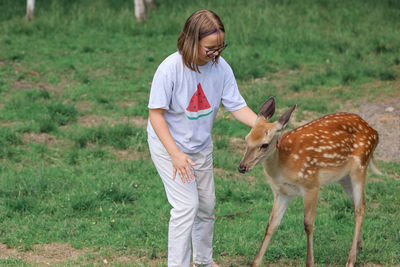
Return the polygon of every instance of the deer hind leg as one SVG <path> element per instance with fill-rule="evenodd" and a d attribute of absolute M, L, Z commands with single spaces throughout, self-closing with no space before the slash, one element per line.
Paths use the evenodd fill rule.
<path fill-rule="evenodd" d="M 343 189 L 345 192 L 349 197 L 352 201 L 353 205 L 354 205 L 353 193 L 353 189 L 350 177 L 350 175 L 347 175 L 341 180 L 339 182 L 343 188 Z"/>
<path fill-rule="evenodd" d="M 313 245 L 313 233 L 315 217 L 317 205 L 319 189 L 320 188 L 316 187 L 307 191 L 305 196 L 304 197 L 304 227 L 307 237 L 307 253 L 306 266 L 314 266 Z"/>
<path fill-rule="evenodd" d="M 260 266 L 263 257 L 265 253 L 271 239 L 274 233 L 278 227 L 285 212 L 290 202 L 291 198 L 287 196 L 276 194 L 274 197 L 274 202 L 271 214 L 269 220 L 264 239 L 256 256 L 251 265 L 252 267 L 256 267 Z"/>
<path fill-rule="evenodd" d="M 354 266 L 356 261 L 357 249 L 361 247 L 361 232 L 362 224 L 364 217 L 365 204 L 364 193 L 365 179 L 366 173 L 365 169 L 359 168 L 351 173 L 351 177 L 350 177 L 352 188 L 353 202 L 354 206 L 355 226 L 353 239 L 351 249 L 348 256 L 348 260 L 346 266 Z"/>
<path fill-rule="evenodd" d="M 353 204 L 354 208 L 355 207 L 354 202 L 353 192 L 353 188 L 351 180 L 350 175 L 347 175 L 344 179 L 340 180 L 340 184 L 341 184 L 344 190 L 351 200 Z M 358 238 L 357 244 L 357 248 L 359 251 L 362 247 L 361 233 Z"/>

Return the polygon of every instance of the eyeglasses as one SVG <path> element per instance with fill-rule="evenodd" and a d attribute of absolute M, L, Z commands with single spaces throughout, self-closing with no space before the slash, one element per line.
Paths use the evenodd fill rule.
<path fill-rule="evenodd" d="M 216 49 L 206 49 L 202 47 L 205 52 L 207 57 L 209 57 L 213 56 L 217 53 L 221 53 L 227 46 L 227 45 L 225 42 L 222 46 Z"/>

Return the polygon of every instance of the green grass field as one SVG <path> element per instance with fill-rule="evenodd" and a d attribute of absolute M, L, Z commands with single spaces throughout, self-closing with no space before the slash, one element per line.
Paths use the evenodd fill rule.
<path fill-rule="evenodd" d="M 56 264 L 63 266 L 104 264 L 104 259 L 116 266 L 166 266 L 169 207 L 162 184 L 150 159 L 146 137 L 147 104 L 151 81 L 156 68 L 165 57 L 176 51 L 176 40 L 187 17 L 196 10 L 202 8 L 212 9 L 221 16 L 227 30 L 226 41 L 229 45 L 223 55 L 233 68 L 242 94 L 255 112 L 269 96 L 276 96 L 278 113 L 297 102 L 296 121 L 313 119 L 321 115 L 342 110 L 344 103 L 398 97 L 400 72 L 400 2 L 395 0 L 280 1 L 276 0 L 232 1 L 208 1 L 160 0 L 157 9 L 150 9 L 147 22 L 140 24 L 135 21 L 132 1 L 65 1 L 36 1 L 35 20 L 25 21 L 25 1 L 1 0 L 0 8 L 0 242 L 22 253 L 35 251 L 35 244 L 55 243 L 68 245 L 85 252 L 76 259 L 67 258 Z M 216 261 L 225 266 L 241 266 L 250 264 L 262 241 L 273 198 L 260 165 L 245 176 L 236 171 L 243 152 L 243 140 L 249 129 L 232 119 L 225 110 L 220 111 L 213 132 L 215 148 L 214 156 L 217 202 L 214 247 Z M 377 161 L 384 176 L 369 174 L 366 190 L 367 209 L 363 227 L 363 249 L 358 255 L 357 264 L 361 266 L 372 264 L 387 266 L 400 265 L 400 165 L 395 162 Z M 354 227 L 352 204 L 338 184 L 322 188 L 315 225 L 314 242 L 315 261 L 318 265 L 344 266 L 350 248 Z M 264 257 L 264 264 L 304 266 L 306 253 L 302 200 L 296 198 L 290 206 Z M 12 256 L 5 258 L 0 256 L 0 265 L 35 265 L 32 260 Z"/>

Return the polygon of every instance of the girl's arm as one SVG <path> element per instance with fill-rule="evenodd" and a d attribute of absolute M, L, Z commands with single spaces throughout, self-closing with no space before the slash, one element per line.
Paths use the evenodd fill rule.
<path fill-rule="evenodd" d="M 164 117 L 165 109 L 149 109 L 149 118 L 152 126 L 155 132 L 169 154 L 171 158 L 173 166 L 173 179 L 175 180 L 176 175 L 177 171 L 183 182 L 190 182 L 189 176 L 194 180 L 194 175 L 191 169 L 188 164 L 195 165 L 195 163 L 184 153 L 179 149 L 172 137 L 167 124 Z"/>
<path fill-rule="evenodd" d="M 244 107 L 238 110 L 230 112 L 233 117 L 244 124 L 249 126 L 252 127 L 253 127 L 258 116 L 247 106 Z"/>

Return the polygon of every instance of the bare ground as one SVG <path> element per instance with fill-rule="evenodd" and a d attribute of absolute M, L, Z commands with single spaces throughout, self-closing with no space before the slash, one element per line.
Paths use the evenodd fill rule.
<path fill-rule="evenodd" d="M 373 127 L 379 134 L 379 143 L 376 149 L 376 158 L 385 161 L 394 161 L 400 163 L 400 86 L 397 93 L 393 98 L 385 98 L 372 103 L 365 100 L 360 100 L 358 108 L 352 107 L 352 104 L 347 103 L 348 110 L 346 111 L 357 113 Z"/>

